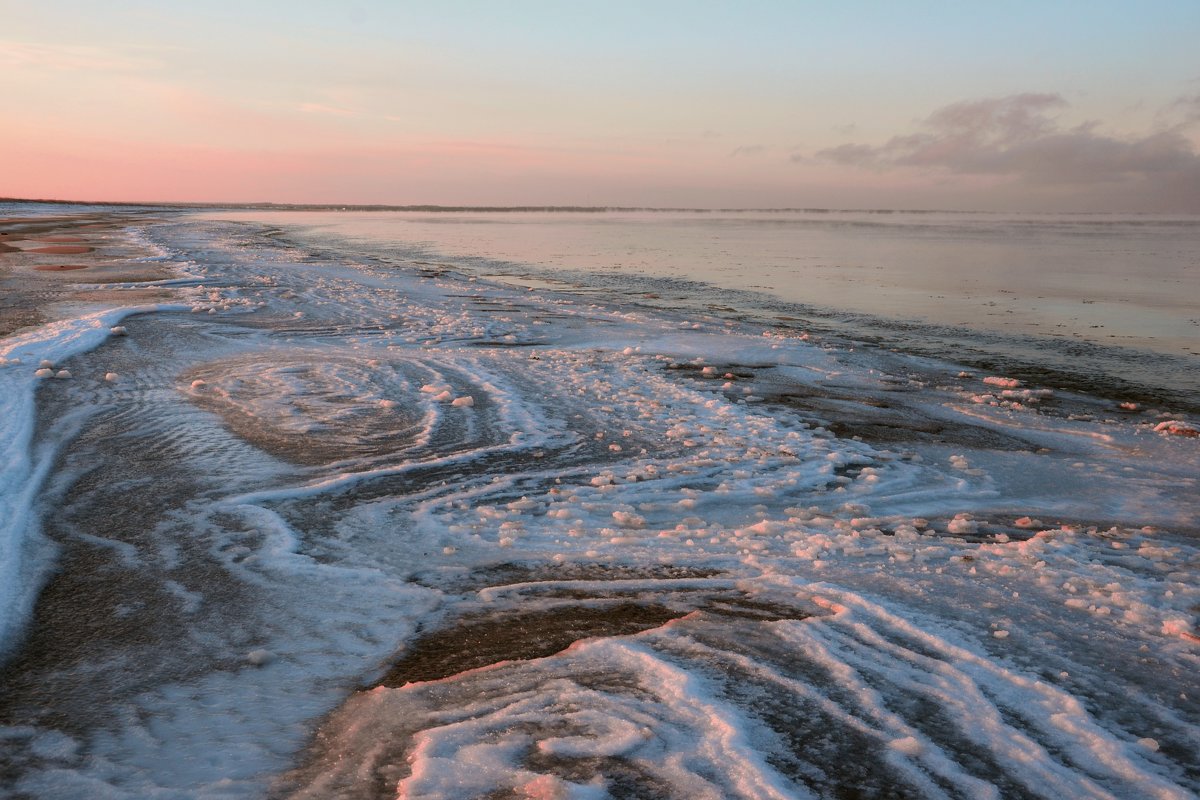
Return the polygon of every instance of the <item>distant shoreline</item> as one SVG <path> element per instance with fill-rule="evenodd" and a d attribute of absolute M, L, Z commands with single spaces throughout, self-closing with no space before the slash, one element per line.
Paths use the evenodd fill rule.
<path fill-rule="evenodd" d="M 1043 211 L 857 208 L 791 207 L 711 207 L 596 206 L 552 205 L 479 206 L 424 204 L 406 205 L 325 203 L 105 201 L 0 197 L 0 203 L 9 203 L 166 209 L 309 211 L 336 211 L 359 212 L 382 211 L 440 213 L 630 213 L 780 213 L 835 214 L 851 213 L 889 215 L 961 214 L 998 215 L 1018 214 L 1032 216 L 1071 215 L 1086 216 L 1200 216 L 1181 212 L 1097 211 Z"/>

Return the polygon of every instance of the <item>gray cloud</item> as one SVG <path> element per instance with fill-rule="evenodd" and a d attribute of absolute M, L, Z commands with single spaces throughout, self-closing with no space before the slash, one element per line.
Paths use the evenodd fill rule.
<path fill-rule="evenodd" d="M 1064 129 L 1054 115 L 1069 105 L 1060 95 L 1028 93 L 956 103 L 937 110 L 921 123 L 918 132 L 894 137 L 880 146 L 852 143 L 822 150 L 815 155 L 825 161 L 882 170 L 898 167 L 912 167 L 963 175 L 1010 176 L 1026 184 L 1084 187 L 1102 183 L 1142 183 L 1138 190 L 1161 189 L 1173 205 L 1200 206 L 1200 152 L 1186 134 L 1192 122 L 1200 118 L 1200 97 L 1181 98 L 1175 111 L 1184 121 L 1140 137 L 1120 138 L 1100 133 L 1095 122 Z"/>
<path fill-rule="evenodd" d="M 1171 123 L 1177 127 L 1189 127 L 1194 123 L 1200 122 L 1200 94 L 1178 97 L 1159 115 Z"/>

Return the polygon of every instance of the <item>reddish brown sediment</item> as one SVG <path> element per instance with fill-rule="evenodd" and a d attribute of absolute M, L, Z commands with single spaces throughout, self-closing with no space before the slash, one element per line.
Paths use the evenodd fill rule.
<path fill-rule="evenodd" d="M 34 253 L 60 255 L 74 255 L 92 252 L 95 248 L 84 246 L 58 245 L 53 246 L 28 249 L 26 252 Z"/>
<path fill-rule="evenodd" d="M 75 265 L 43 265 L 35 266 L 33 270 L 46 272 L 55 271 L 64 271 L 88 269 L 88 265 L 73 264 Z"/>
<path fill-rule="evenodd" d="M 31 241 L 50 243 L 79 243 L 87 241 L 84 238 L 70 235 L 56 235 L 54 236 L 45 236 L 31 237 Z"/>

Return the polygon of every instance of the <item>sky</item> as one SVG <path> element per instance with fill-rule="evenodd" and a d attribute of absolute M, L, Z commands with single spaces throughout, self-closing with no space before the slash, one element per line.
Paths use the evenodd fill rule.
<path fill-rule="evenodd" d="M 1039 211 L 1200 212 L 1200 2 L 868 2 L 611 0 L 474 2 L 199 0 L 183 3 L 143 0 L 0 0 L 0 196 L 89 200 L 385 204 L 731 207 L 915 208 Z"/>

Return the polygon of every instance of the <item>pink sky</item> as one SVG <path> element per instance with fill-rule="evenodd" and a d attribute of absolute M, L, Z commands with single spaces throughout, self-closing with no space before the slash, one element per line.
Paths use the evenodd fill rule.
<path fill-rule="evenodd" d="M 913 207 L 1200 212 L 1200 70 L 1190 55 L 1200 17 L 1189 4 L 1159 4 L 1128 25 L 1103 5 L 1069 41 L 1034 25 L 1037 6 L 1018 4 L 989 20 L 978 9 L 930 22 L 899 17 L 862 28 L 855 16 L 893 14 L 890 6 L 866 2 L 843 12 L 801 12 L 790 4 L 765 2 L 734 16 L 725 4 L 695 5 L 684 26 L 667 13 L 692 7 L 666 2 L 652 14 L 624 2 L 592 7 L 592 20 L 565 15 L 549 4 L 525 3 L 503 16 L 488 4 L 450 3 L 440 10 L 398 10 L 390 4 L 360 3 L 354 13 L 320 3 L 209 4 L 204 14 L 129 0 L 107 7 L 56 1 L 12 12 L 0 37 L 0 88 L 6 98 L 5 126 L 0 126 L 0 196 L 141 201 L 735 206 Z M 970 48 L 956 37 L 987 24 L 991 34 Z M 1122 55 L 1105 52 L 1105 41 L 1119 41 Z"/>

